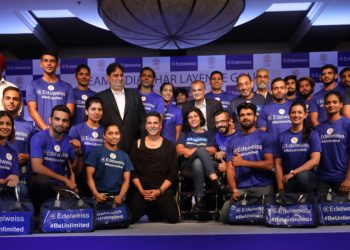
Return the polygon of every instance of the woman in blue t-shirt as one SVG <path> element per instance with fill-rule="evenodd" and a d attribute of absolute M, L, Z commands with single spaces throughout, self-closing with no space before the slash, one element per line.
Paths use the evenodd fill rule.
<path fill-rule="evenodd" d="M 114 196 L 114 202 L 117 204 L 121 204 L 125 197 L 129 187 L 130 179 L 130 173 L 133 169 L 133 166 L 127 154 L 123 151 L 118 149 L 118 145 L 121 135 L 119 128 L 116 124 L 110 124 L 105 127 L 104 138 L 105 142 L 103 146 L 98 147 L 94 151 L 90 153 L 85 162 L 87 166 L 87 183 L 94 197 L 97 202 L 102 202 L 107 200 L 110 195 Z"/>
<path fill-rule="evenodd" d="M 278 191 L 297 192 L 311 192 L 315 190 L 317 183 L 316 175 L 313 169 L 319 164 L 321 153 L 321 145 L 318 133 L 306 125 L 307 110 L 305 105 L 302 101 L 293 102 L 289 110 L 289 114 L 292 125 L 292 127 L 279 135 L 276 146 L 275 165 Z"/>
<path fill-rule="evenodd" d="M 104 128 L 100 123 L 103 114 L 102 103 L 101 99 L 97 97 L 91 97 L 86 100 L 85 106 L 85 119 L 86 121 L 73 126 L 69 132 L 69 136 L 80 141 L 82 149 L 83 159 L 86 160 L 90 153 L 100 146 L 104 144 L 103 135 Z M 79 193 L 83 196 L 89 196 L 90 194 L 89 189 L 86 183 L 86 170 L 85 166 L 82 161 L 78 167 L 76 175 L 76 180 L 78 187 Z"/>
<path fill-rule="evenodd" d="M 191 129 L 189 132 L 182 132 L 176 146 L 177 153 L 185 157 L 184 168 L 191 168 L 193 176 L 194 188 L 195 189 L 194 193 L 196 201 L 196 204 L 193 210 L 196 211 L 206 210 L 206 206 L 203 199 L 204 195 L 205 177 L 208 176 L 212 182 L 215 189 L 220 193 L 225 193 L 228 191 L 225 186 L 221 182 L 216 172 L 216 163 L 212 160 L 212 156 L 217 152 L 216 145 L 214 137 L 210 135 L 208 131 L 204 130 L 202 127 L 205 123 L 205 119 L 201 111 L 197 107 L 193 107 L 188 110 L 187 116 L 187 121 L 186 121 Z"/>
<path fill-rule="evenodd" d="M 10 114 L 4 111 L 0 111 L 0 170 L 0 185 L 5 185 L 9 187 L 14 187 L 18 185 L 19 181 L 19 167 L 17 159 L 18 157 L 16 151 L 9 146 L 8 143 L 13 141 L 15 136 L 14 123 L 13 119 Z"/>

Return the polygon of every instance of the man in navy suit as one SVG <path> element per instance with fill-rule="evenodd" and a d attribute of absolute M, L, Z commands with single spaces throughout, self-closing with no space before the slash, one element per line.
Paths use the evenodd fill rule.
<path fill-rule="evenodd" d="M 216 127 L 215 128 L 214 114 L 218 111 L 224 110 L 220 102 L 212 99 L 205 98 L 206 86 L 204 82 L 200 80 L 196 80 L 191 83 L 191 91 L 193 99 L 194 100 L 184 103 L 182 109 L 184 120 L 185 130 L 190 130 L 187 120 L 187 112 L 191 107 L 195 106 L 201 110 L 205 118 L 206 122 L 204 128 L 213 134 L 215 133 Z"/>
<path fill-rule="evenodd" d="M 101 121 L 102 126 L 112 123 L 117 124 L 121 132 L 122 138 L 119 144 L 119 148 L 127 152 L 129 152 L 133 141 L 144 136 L 144 127 L 146 114 L 142 102 L 140 95 L 135 90 L 124 88 L 124 69 L 120 64 L 112 63 L 107 67 L 106 74 L 107 72 L 107 79 L 111 87 L 99 93 L 96 96 L 102 99 L 103 105 L 103 115 Z"/>

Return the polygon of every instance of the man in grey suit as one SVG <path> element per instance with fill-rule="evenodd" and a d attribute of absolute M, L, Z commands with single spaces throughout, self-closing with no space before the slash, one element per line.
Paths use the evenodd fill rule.
<path fill-rule="evenodd" d="M 218 111 L 224 110 L 220 102 L 212 99 L 205 98 L 206 86 L 204 82 L 200 80 L 196 80 L 191 83 L 191 91 L 193 100 L 185 103 L 182 107 L 183 116 L 184 118 L 185 130 L 190 130 L 187 119 L 187 113 L 190 108 L 194 106 L 201 110 L 205 118 L 206 122 L 204 128 L 213 134 L 214 134 L 216 130 L 214 118 L 214 114 Z"/>
<path fill-rule="evenodd" d="M 117 124 L 121 132 L 122 137 L 121 138 L 119 148 L 129 153 L 133 141 L 141 137 L 145 134 L 144 130 L 145 118 L 146 113 L 145 112 L 140 95 L 135 90 L 124 88 L 124 69 L 120 64 L 112 63 L 107 67 L 106 74 L 107 72 L 107 79 L 110 85 L 110 88 L 98 93 L 96 96 L 102 99 L 103 105 L 103 115 L 101 121 L 102 126 L 112 123 Z"/>

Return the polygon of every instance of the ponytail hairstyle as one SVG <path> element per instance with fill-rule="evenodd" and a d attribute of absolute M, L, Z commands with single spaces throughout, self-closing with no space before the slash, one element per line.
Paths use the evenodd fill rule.
<path fill-rule="evenodd" d="M 308 124 L 306 123 L 306 119 L 304 119 L 303 122 L 302 139 L 302 140 L 305 144 L 307 142 L 312 131 L 312 130 Z M 306 114 L 307 112 L 306 104 L 304 102 L 300 101 L 294 101 L 290 107 L 289 112 L 289 116 L 291 113 L 291 111 L 294 106 L 301 106 Z"/>

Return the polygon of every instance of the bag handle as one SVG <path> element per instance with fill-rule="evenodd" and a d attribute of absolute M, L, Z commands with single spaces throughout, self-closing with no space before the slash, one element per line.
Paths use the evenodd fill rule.
<path fill-rule="evenodd" d="M 63 192 L 61 191 L 68 193 L 77 199 L 78 199 L 78 205 L 79 207 L 83 207 L 84 206 L 84 202 L 80 196 L 75 192 L 71 190 L 63 188 L 61 188 L 56 190 L 57 192 L 56 199 L 54 204 L 54 208 L 55 207 L 59 208 L 61 204 L 60 199 L 61 193 L 59 192 Z"/>
<path fill-rule="evenodd" d="M 15 191 L 15 195 L 16 199 L 15 208 L 17 209 L 21 208 L 20 194 L 20 187 L 17 185 L 14 190 Z"/>

